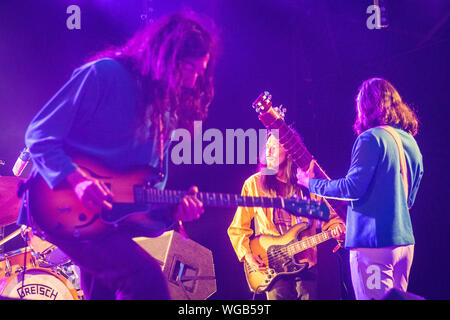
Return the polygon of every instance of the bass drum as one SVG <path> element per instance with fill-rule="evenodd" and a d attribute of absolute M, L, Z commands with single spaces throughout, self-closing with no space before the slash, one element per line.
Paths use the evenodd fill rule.
<path fill-rule="evenodd" d="M 0 280 L 0 296 L 12 299 L 35 300 L 81 300 L 77 291 L 68 280 L 48 269 L 40 268 L 33 268 L 31 269 L 27 269 L 25 273 L 21 272 L 10 277 L 6 278 Z"/>

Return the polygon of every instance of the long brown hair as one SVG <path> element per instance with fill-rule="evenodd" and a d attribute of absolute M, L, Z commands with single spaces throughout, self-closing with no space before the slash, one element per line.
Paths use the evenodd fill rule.
<path fill-rule="evenodd" d="M 190 126 L 194 120 L 204 120 L 208 113 L 208 109 L 214 96 L 213 73 L 217 51 L 217 36 L 214 25 L 211 21 L 192 12 L 175 13 L 160 19 L 146 26 L 140 30 L 122 46 L 110 48 L 96 54 L 89 61 L 105 58 L 111 58 L 121 62 L 130 69 L 137 79 L 142 91 L 138 121 L 141 125 L 150 120 L 155 124 L 159 116 L 164 116 L 168 111 L 172 122 L 179 126 Z M 179 70 L 179 62 L 186 58 L 202 58 L 209 54 L 209 63 L 204 73 L 198 77 L 194 88 L 188 89 L 182 87 Z M 152 106 L 150 114 L 148 108 Z"/>
<path fill-rule="evenodd" d="M 353 127 L 355 131 L 358 135 L 363 132 L 373 127 L 381 125 L 390 125 L 402 129 L 415 136 L 418 131 L 418 119 L 415 113 L 402 99 L 399 93 L 389 81 L 381 78 L 372 78 L 363 82 L 358 91 L 356 99 L 357 117 Z"/>

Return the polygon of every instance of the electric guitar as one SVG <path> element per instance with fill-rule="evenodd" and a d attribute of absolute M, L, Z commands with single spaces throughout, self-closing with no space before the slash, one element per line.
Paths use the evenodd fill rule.
<path fill-rule="evenodd" d="M 300 168 L 306 171 L 313 161 L 314 177 L 324 179 L 330 179 L 311 154 L 306 147 L 298 133 L 292 129 L 285 123 L 284 118 L 285 108 L 279 107 L 273 107 L 271 102 L 272 96 L 268 91 L 263 91 L 254 102 L 252 106 L 259 115 L 258 117 L 265 127 L 270 130 L 274 129 L 278 130 L 278 139 L 280 143 L 296 165 Z M 332 199 L 323 199 L 345 222 L 346 220 L 347 204 L 345 201 Z"/>
<path fill-rule="evenodd" d="M 245 260 L 244 263 L 244 269 L 247 282 L 251 291 L 259 294 L 268 290 L 270 290 L 275 280 L 285 276 L 298 274 L 308 267 L 308 263 L 298 263 L 296 259 L 296 255 L 301 252 L 333 238 L 338 237 L 340 233 L 344 232 L 344 227 L 339 225 L 327 231 L 299 240 L 301 233 L 309 227 L 307 223 L 301 223 L 292 227 L 288 232 L 281 236 L 260 235 L 250 241 L 251 252 L 261 258 L 266 267 L 264 271 L 260 271 L 251 267 Z"/>
<path fill-rule="evenodd" d="M 151 172 L 148 167 L 125 170 L 113 170 L 89 158 L 81 157 L 72 157 L 73 161 L 90 176 L 104 182 L 114 195 L 114 200 L 111 210 L 94 211 L 85 206 L 76 196 L 69 185 L 65 181 L 52 190 L 38 173 L 27 182 L 28 204 L 33 218 L 37 224 L 46 234 L 69 239 L 89 239 L 117 229 L 125 230 L 134 236 L 141 236 L 154 237 L 160 235 L 166 228 L 165 222 L 152 216 L 152 210 L 159 205 L 176 205 L 188 193 L 184 191 L 152 189 L 148 182 Z M 328 208 L 324 203 L 296 198 L 285 199 L 278 197 L 249 197 L 229 194 L 201 192 L 196 196 L 205 206 L 220 207 L 260 207 L 281 208 L 296 216 L 301 216 L 328 221 L 330 212 Z"/>

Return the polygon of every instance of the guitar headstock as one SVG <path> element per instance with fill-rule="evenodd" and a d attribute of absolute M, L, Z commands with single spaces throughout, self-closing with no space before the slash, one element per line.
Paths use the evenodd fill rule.
<path fill-rule="evenodd" d="M 288 199 L 284 199 L 284 209 L 290 213 L 295 216 L 301 216 L 309 218 L 322 220 L 325 221 L 329 221 L 330 211 L 328 207 L 324 202 L 320 202 L 311 200 L 306 200 L 296 197 L 292 197 Z"/>
<path fill-rule="evenodd" d="M 272 102 L 272 95 L 267 91 L 265 91 L 259 95 L 252 105 L 256 112 L 261 115 L 269 112 L 274 113 L 278 117 L 280 117 L 284 119 L 286 114 L 286 108 L 285 108 L 281 105 L 278 107 L 273 107 Z"/>

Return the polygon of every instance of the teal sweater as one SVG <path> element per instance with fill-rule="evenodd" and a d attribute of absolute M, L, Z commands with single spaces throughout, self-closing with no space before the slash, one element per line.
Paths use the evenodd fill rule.
<path fill-rule="evenodd" d="M 404 147 L 408 171 L 409 188 L 407 201 L 400 171 L 400 164 L 398 148 L 392 136 L 384 130 L 379 128 L 372 128 L 359 135 L 355 142 L 353 147 L 350 168 L 344 178 L 335 180 L 311 179 L 308 187 L 312 193 L 325 197 L 346 200 L 350 202 L 347 210 L 346 233 L 345 248 L 355 248 L 359 247 L 370 248 L 386 247 L 400 245 L 407 245 L 415 243 L 410 216 L 409 208 L 413 205 L 423 173 L 422 155 L 414 138 L 403 130 L 397 129 Z"/>

